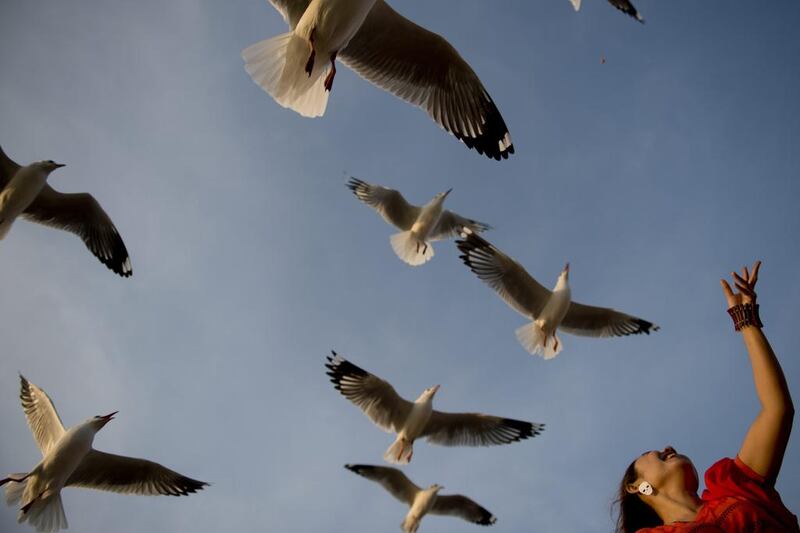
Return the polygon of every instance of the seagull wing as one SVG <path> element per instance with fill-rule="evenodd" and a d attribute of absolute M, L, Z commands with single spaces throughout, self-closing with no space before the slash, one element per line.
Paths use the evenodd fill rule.
<path fill-rule="evenodd" d="M 484 239 L 473 232 L 467 231 L 463 240 L 455 241 L 462 254 L 460 258 L 477 276 L 495 290 L 506 303 L 521 314 L 529 318 L 538 317 L 552 293 L 536 281 L 522 266 Z"/>
<path fill-rule="evenodd" d="M 415 496 L 421 489 L 399 470 L 395 468 L 379 466 L 355 464 L 348 464 L 344 467 L 365 478 L 378 483 L 384 487 L 389 493 L 397 499 L 411 506 Z"/>
<path fill-rule="evenodd" d="M 642 23 L 645 23 L 643 18 L 629 0 L 608 0 L 611 5 L 617 9 L 630 16 Z"/>
<path fill-rule="evenodd" d="M 468 146 L 489 157 L 499 160 L 514 152 L 508 129 L 498 109 L 476 74 L 458 53 L 444 38 L 417 25 L 396 12 L 382 0 L 377 0 L 360 29 L 338 56 L 341 61 L 365 79 L 404 100 L 425 110 L 433 120 Z"/>
<path fill-rule="evenodd" d="M 523 440 L 537 435 L 544 429 L 545 425 L 477 413 L 445 413 L 434 410 L 421 436 L 425 437 L 430 443 L 448 446 L 487 446 L 507 444 Z"/>
<path fill-rule="evenodd" d="M 559 327 L 564 332 L 579 336 L 602 337 L 625 336 L 635 334 L 649 334 L 651 330 L 656 332 L 660 327 L 648 321 L 612 309 L 592 306 L 572 302 L 566 315 Z"/>
<path fill-rule="evenodd" d="M 291 29 L 294 30 L 294 29 L 310 3 L 310 0 L 270 0 L 270 3 L 280 12 Z"/>
<path fill-rule="evenodd" d="M 351 177 L 347 184 L 357 198 L 373 208 L 383 217 L 385 221 L 405 231 L 410 230 L 420 213 L 420 208 L 408 203 L 399 191 L 378 185 L 374 185 L 358 179 Z"/>
<path fill-rule="evenodd" d="M 497 520 L 494 515 L 471 499 L 461 495 L 449 495 L 445 496 L 438 496 L 429 512 L 432 514 L 456 516 L 473 523 L 486 526 L 494 524 Z"/>
<path fill-rule="evenodd" d="M 38 196 L 22 215 L 29 220 L 52 227 L 72 232 L 80 237 L 91 252 L 112 271 L 124 277 L 131 277 L 132 271 L 129 255 L 122 239 L 110 218 L 95 199 L 88 193 L 65 194 L 57 191 L 46 184 Z"/>
<path fill-rule="evenodd" d="M 448 210 L 444 210 L 441 214 L 439 220 L 429 236 L 431 240 L 440 240 L 458 236 L 462 233 L 464 226 L 476 233 L 484 232 L 492 228 L 489 225 L 472 219 L 468 219 Z"/>
<path fill-rule="evenodd" d="M 106 453 L 92 449 L 68 479 L 66 485 L 77 487 L 109 491 L 126 494 L 147 495 L 166 495 L 179 496 L 194 493 L 209 484 L 189 478 L 151 461 Z"/>
<path fill-rule="evenodd" d="M 2 190 L 21 167 L 7 156 L 4 151 L 0 147 L 0 190 Z"/>
<path fill-rule="evenodd" d="M 49 451 L 54 446 L 65 432 L 63 424 L 51 400 L 44 391 L 20 375 L 21 388 L 20 397 L 27 421 L 36 442 L 44 457 Z"/>
<path fill-rule="evenodd" d="M 387 432 L 396 432 L 400 431 L 412 408 L 412 403 L 400 397 L 389 383 L 351 363 L 334 352 L 332 357 L 328 356 L 326 365 L 327 373 L 335 387 L 344 396 L 362 410 L 371 421 Z"/>

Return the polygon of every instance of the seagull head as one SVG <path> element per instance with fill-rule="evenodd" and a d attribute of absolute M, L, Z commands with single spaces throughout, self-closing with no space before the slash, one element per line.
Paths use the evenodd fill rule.
<path fill-rule="evenodd" d="M 445 487 L 438 484 L 432 484 L 429 488 L 429 490 L 435 492 L 433 493 L 437 493 L 441 490 L 445 488 Z"/>
<path fill-rule="evenodd" d="M 434 198 L 434 202 L 435 201 L 439 203 L 443 203 L 445 199 L 450 193 L 453 189 L 451 188 L 443 192 L 438 193 Z"/>
<path fill-rule="evenodd" d="M 48 174 L 58 168 L 64 167 L 66 165 L 57 163 L 51 160 L 47 160 L 45 161 L 41 161 L 33 164 L 38 168 Z"/>
<path fill-rule="evenodd" d="M 103 428 L 107 423 L 111 421 L 118 412 L 119 411 L 115 411 L 106 415 L 99 415 L 94 417 L 89 420 L 90 425 L 94 428 L 96 432 Z"/>
<path fill-rule="evenodd" d="M 568 287 L 570 265 L 568 261 L 560 274 L 557 283 L 555 290 L 560 289 Z"/>
<path fill-rule="evenodd" d="M 420 402 L 427 402 L 431 401 L 441 386 L 437 384 L 435 386 L 425 389 L 421 394 L 417 401 Z"/>

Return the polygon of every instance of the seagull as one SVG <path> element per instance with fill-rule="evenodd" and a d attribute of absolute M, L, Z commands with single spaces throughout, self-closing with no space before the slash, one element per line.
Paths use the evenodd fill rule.
<path fill-rule="evenodd" d="M 560 330 L 574 335 L 596 337 L 624 336 L 658 331 L 659 327 L 648 321 L 608 308 L 590 306 L 571 301 L 569 282 L 569 263 L 564 267 L 552 292 L 541 285 L 518 263 L 468 228 L 464 228 L 463 240 L 456 240 L 463 261 L 478 277 L 489 285 L 512 308 L 532 321 L 516 330 L 517 339 L 529 353 L 542 355 L 546 359 L 553 359 L 564 347 L 555 333 Z"/>
<path fill-rule="evenodd" d="M 112 271 L 123 277 L 130 277 L 132 273 L 131 261 L 124 243 L 113 223 L 97 201 L 89 193 L 67 194 L 58 192 L 47 184 L 47 178 L 52 171 L 65 165 L 48 160 L 21 167 L 7 156 L 0 147 L 0 241 L 18 216 L 48 226 L 69 231 L 78 235 L 93 254 Z"/>
<path fill-rule="evenodd" d="M 486 526 L 493 525 L 497 520 L 494 515 L 471 499 L 461 495 L 451 495 L 441 496 L 437 493 L 445 487 L 435 483 L 426 489 L 422 489 L 411 481 L 406 475 L 396 468 L 358 464 L 348 464 L 344 467 L 365 478 L 380 484 L 393 496 L 410 507 L 401 527 L 405 533 L 412 533 L 416 532 L 423 517 L 427 514 L 455 516 L 476 524 Z"/>
<path fill-rule="evenodd" d="M 101 452 L 92 448 L 94 437 L 118 412 L 91 418 L 66 430 L 51 400 L 44 391 L 20 375 L 21 387 L 20 398 L 29 426 L 44 458 L 28 473 L 12 474 L 0 481 L 0 486 L 7 484 L 6 500 L 9 505 L 21 504 L 18 523 L 28 522 L 40 532 L 54 532 L 68 527 L 60 495 L 61 488 L 80 487 L 128 494 L 181 496 L 201 490 L 207 483 L 191 479 L 151 461 Z"/>
<path fill-rule="evenodd" d="M 507 127 L 496 105 L 471 67 L 444 38 L 417 25 L 399 14 L 382 0 L 269 0 L 283 16 L 292 31 L 252 45 L 242 52 L 246 70 L 253 80 L 282 106 L 292 109 L 304 117 L 316 117 L 324 114 L 336 71 L 337 58 L 363 78 L 409 103 L 425 110 L 430 117 L 469 148 L 496 160 L 507 159 L 514 149 Z"/>
<path fill-rule="evenodd" d="M 432 401 L 441 385 L 436 385 L 424 390 L 413 403 L 401 398 L 389 383 L 353 364 L 332 351 L 333 357 L 327 356 L 327 373 L 335 387 L 345 397 L 362 410 L 370 420 L 386 432 L 397 434 L 396 440 L 384 454 L 384 459 L 390 463 L 409 464 L 413 454 L 413 444 L 416 438 L 424 438 L 434 444 L 449 446 L 489 446 L 513 443 L 538 435 L 545 425 L 477 413 L 446 413 L 433 410 Z"/>
<path fill-rule="evenodd" d="M 609 3 L 617 9 L 632 17 L 641 23 L 645 22 L 643 18 L 629 0 L 608 0 Z M 582 0 L 570 0 L 576 12 L 580 9 Z"/>
<path fill-rule="evenodd" d="M 400 192 L 378 185 L 374 185 L 352 177 L 347 184 L 359 200 L 372 207 L 383 217 L 385 221 L 401 230 L 390 238 L 391 245 L 398 257 L 409 265 L 416 266 L 423 264 L 432 258 L 434 254 L 433 246 L 429 242 L 458 236 L 463 227 L 468 227 L 477 232 L 485 231 L 492 228 L 487 224 L 463 217 L 449 210 L 442 210 L 444 201 L 452 189 L 437 194 L 429 203 L 422 207 L 409 204 Z"/>

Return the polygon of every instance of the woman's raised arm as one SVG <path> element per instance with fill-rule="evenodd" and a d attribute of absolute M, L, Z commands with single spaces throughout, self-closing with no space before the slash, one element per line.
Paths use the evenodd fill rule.
<path fill-rule="evenodd" d="M 739 459 L 754 471 L 763 476 L 771 483 L 775 481 L 779 472 L 790 434 L 794 415 L 794 408 L 784 374 L 776 357 L 761 329 L 757 311 L 755 287 L 761 262 L 757 260 L 750 273 L 745 266 L 740 274 L 732 273 L 737 292 L 734 292 L 726 280 L 720 280 L 732 317 L 741 325 L 740 331 L 750 358 L 756 390 L 761 406 L 761 410 L 749 428 L 739 452 Z"/>

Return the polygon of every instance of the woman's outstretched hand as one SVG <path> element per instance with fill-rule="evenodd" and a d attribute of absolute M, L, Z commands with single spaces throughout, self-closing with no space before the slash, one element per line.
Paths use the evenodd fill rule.
<path fill-rule="evenodd" d="M 739 292 L 734 292 L 726 280 L 721 278 L 720 282 L 729 308 L 733 307 L 740 304 L 756 304 L 756 298 L 755 287 L 758 277 L 758 272 L 762 262 L 758 259 L 753 265 L 752 269 L 749 272 L 746 266 L 742 268 L 742 275 L 732 271 L 732 277 L 736 288 Z"/>

